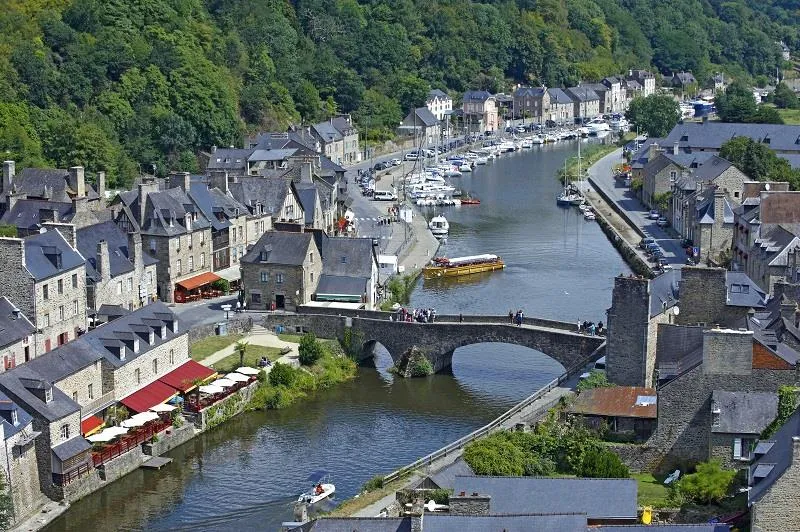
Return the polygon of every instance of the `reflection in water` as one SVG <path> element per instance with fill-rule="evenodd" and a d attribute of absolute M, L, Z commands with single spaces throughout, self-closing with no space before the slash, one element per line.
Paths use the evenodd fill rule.
<path fill-rule="evenodd" d="M 456 349 L 451 375 L 437 375 L 424 379 L 396 379 L 385 370 L 393 364 L 389 355 L 379 348 L 372 368 L 360 368 L 358 378 L 284 410 L 244 414 L 168 453 L 175 461 L 159 471 L 137 471 L 80 501 L 46 530 L 55 531 L 92 529 L 111 530 L 276 530 L 282 521 L 292 519 L 292 503 L 307 486 L 304 478 L 315 469 L 331 470 L 339 499 L 351 497 L 372 476 L 398 468 L 475 430 L 551 380 L 563 370 L 555 361 L 532 350 L 505 344 L 479 344 Z M 413 306 L 436 308 L 439 313 L 505 313 L 510 308 L 524 308 L 527 314 L 555 318 L 604 320 L 603 310 L 609 305 L 613 275 L 629 271 L 594 223 L 587 223 L 572 210 L 557 210 L 554 199 L 559 187 L 552 175 L 574 149 L 556 145 L 509 156 L 482 167 L 462 179 L 459 187 L 477 193 L 482 205 L 446 210 L 452 232 L 441 253 L 452 256 L 494 252 L 503 257 L 507 269 L 453 284 L 425 284 L 413 294 Z"/>

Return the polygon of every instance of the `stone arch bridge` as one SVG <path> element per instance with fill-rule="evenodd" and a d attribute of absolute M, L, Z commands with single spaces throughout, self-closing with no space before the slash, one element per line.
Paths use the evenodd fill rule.
<path fill-rule="evenodd" d="M 408 323 L 389 320 L 391 313 L 362 311 L 348 315 L 329 313 L 311 314 L 309 309 L 308 313 L 267 315 L 264 326 L 273 329 L 280 324 L 289 332 L 312 332 L 320 337 L 344 339 L 346 328 L 351 328 L 352 333 L 362 344 L 361 359 L 372 358 L 376 343 L 383 344 L 396 364 L 408 349 L 414 346 L 423 351 L 437 373 L 451 367 L 453 353 L 457 348 L 478 343 L 491 342 L 515 344 L 542 352 L 562 364 L 568 372 L 582 367 L 591 356 L 599 353 L 605 342 L 605 338 L 576 333 L 575 324 L 532 318 L 527 318 L 522 326 L 509 325 L 507 316 L 438 316 L 435 323 Z"/>

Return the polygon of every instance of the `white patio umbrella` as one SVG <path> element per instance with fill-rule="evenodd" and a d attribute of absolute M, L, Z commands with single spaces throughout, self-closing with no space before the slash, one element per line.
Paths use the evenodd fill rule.
<path fill-rule="evenodd" d="M 120 424 L 121 427 L 130 428 L 134 428 L 142 426 L 147 422 L 141 419 L 138 419 L 134 416 L 130 418 L 122 421 Z"/>
<path fill-rule="evenodd" d="M 89 442 L 96 443 L 102 443 L 110 441 L 117 437 L 117 436 L 113 434 L 109 434 L 105 431 L 92 435 L 86 438 Z"/>
<path fill-rule="evenodd" d="M 231 387 L 236 385 L 236 381 L 225 378 L 219 378 L 214 381 L 211 384 L 215 386 L 219 386 L 224 388 Z"/>
<path fill-rule="evenodd" d="M 144 423 L 154 420 L 159 418 L 158 414 L 154 412 L 146 411 L 147 412 L 142 412 L 131 417 L 131 419 L 135 419 Z"/>
<path fill-rule="evenodd" d="M 245 382 L 249 381 L 249 377 L 246 376 L 240 373 L 230 373 L 224 376 L 224 378 L 232 381 L 239 382 Z"/>
<path fill-rule="evenodd" d="M 159 404 L 155 405 L 149 409 L 150 411 L 159 413 L 164 412 L 170 412 L 176 409 L 177 407 L 173 405 L 165 404 L 167 403 L 161 403 L 163 404 Z"/>
<path fill-rule="evenodd" d="M 203 385 L 199 387 L 200 393 L 211 394 L 221 393 L 225 390 L 222 387 L 213 385 Z"/>
<path fill-rule="evenodd" d="M 111 434 L 115 436 L 119 436 L 127 433 L 128 432 L 128 428 L 122 427 L 110 427 L 106 429 L 100 434 L 106 433 Z"/>
<path fill-rule="evenodd" d="M 249 367 L 240 367 L 236 369 L 236 373 L 237 372 L 244 375 L 257 375 L 259 374 L 261 370 L 255 368 Z"/>

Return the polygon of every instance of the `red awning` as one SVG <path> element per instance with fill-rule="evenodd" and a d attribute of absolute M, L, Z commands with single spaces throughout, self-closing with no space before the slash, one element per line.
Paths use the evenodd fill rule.
<path fill-rule="evenodd" d="M 139 413 L 147 411 L 151 407 L 166 402 L 177 394 L 175 389 L 159 381 L 155 381 L 150 384 L 122 399 L 120 402 L 132 411 Z"/>
<path fill-rule="evenodd" d="M 184 364 L 167 374 L 161 377 L 159 381 L 181 392 L 187 392 L 191 390 L 196 386 L 195 382 L 207 380 L 217 374 L 214 370 L 193 360 L 188 360 Z"/>
<path fill-rule="evenodd" d="M 93 415 L 81 421 L 81 433 L 84 435 L 89 435 L 95 431 L 105 423 L 99 416 Z"/>
<path fill-rule="evenodd" d="M 182 287 L 187 290 L 191 290 L 211 283 L 221 279 L 218 275 L 210 272 L 206 272 L 198 275 L 178 282 L 177 285 Z"/>

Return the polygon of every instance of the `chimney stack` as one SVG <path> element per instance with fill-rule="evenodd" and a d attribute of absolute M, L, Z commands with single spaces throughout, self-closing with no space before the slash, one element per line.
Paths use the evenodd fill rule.
<path fill-rule="evenodd" d="M 45 222 L 40 225 L 48 230 L 53 230 L 58 231 L 73 249 L 77 250 L 76 233 L 76 229 L 74 224 L 68 223 Z"/>
<path fill-rule="evenodd" d="M 50 222 L 59 223 L 59 213 L 57 209 L 49 208 L 40 208 L 39 211 L 39 222 L 42 223 Z"/>
<path fill-rule="evenodd" d="M 96 268 L 95 268 L 100 275 L 103 281 L 108 281 L 110 278 L 110 260 L 109 256 L 108 245 L 104 239 L 97 243 L 96 258 Z"/>
<path fill-rule="evenodd" d="M 15 161 L 11 160 L 3 161 L 3 172 L 2 191 L 7 195 L 11 193 L 12 188 L 13 180 L 15 176 Z"/>
<path fill-rule="evenodd" d="M 169 184 L 170 188 L 182 188 L 187 194 L 190 190 L 191 182 L 191 174 L 188 172 L 171 172 L 169 178 Z"/>
<path fill-rule="evenodd" d="M 69 182 L 70 186 L 75 192 L 77 197 L 83 197 L 86 195 L 84 169 L 82 166 L 74 166 L 69 168 Z"/>
<path fill-rule="evenodd" d="M 313 171 L 313 163 L 310 161 L 304 161 L 301 166 L 301 182 L 309 183 L 313 182 L 313 177 L 312 179 Z"/>
<path fill-rule="evenodd" d="M 139 210 L 138 214 L 139 218 L 137 221 L 141 226 L 145 225 L 145 218 L 148 193 L 157 191 L 158 189 L 157 183 L 153 181 L 144 181 L 138 185 L 138 204 Z"/>
<path fill-rule="evenodd" d="M 209 176 L 210 186 L 217 188 L 227 194 L 229 191 L 229 184 L 230 182 L 228 172 L 225 170 L 218 170 L 209 172 Z"/>
<path fill-rule="evenodd" d="M 141 234 L 137 232 L 128 232 L 128 258 L 134 266 L 135 270 L 139 270 L 143 263 L 142 241 Z"/>
<path fill-rule="evenodd" d="M 97 188 L 97 192 L 100 197 L 101 207 L 105 207 L 106 176 L 105 171 L 98 171 L 96 184 Z"/>

